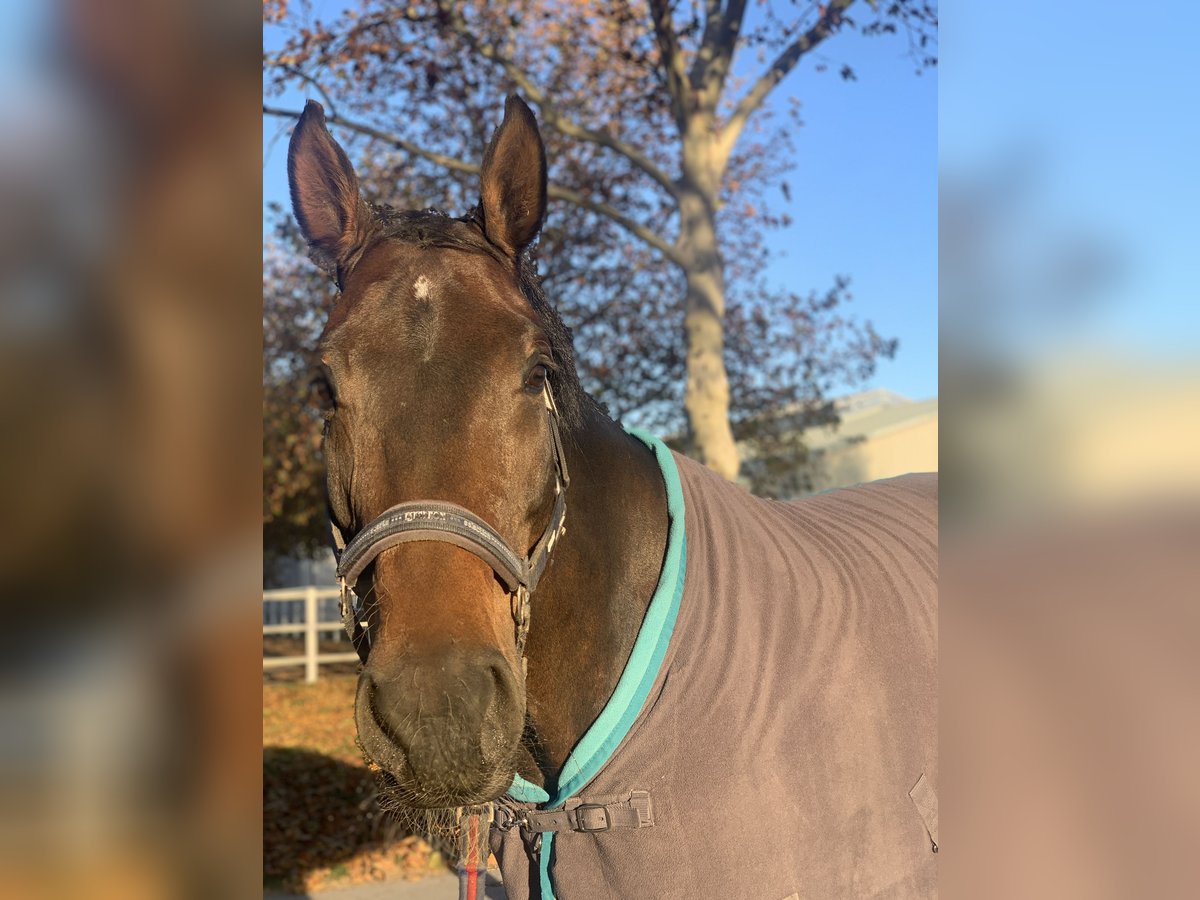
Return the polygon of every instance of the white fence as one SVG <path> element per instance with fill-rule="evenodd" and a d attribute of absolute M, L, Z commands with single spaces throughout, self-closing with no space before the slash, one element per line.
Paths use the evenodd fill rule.
<path fill-rule="evenodd" d="M 324 663 L 355 662 L 360 658 L 353 650 L 343 653 L 320 653 L 319 636 L 323 633 L 335 633 L 348 644 L 340 618 L 337 613 L 338 588 L 310 586 L 264 591 L 264 635 L 304 635 L 304 655 L 263 658 L 263 670 L 303 665 L 305 672 L 305 681 L 311 683 L 317 681 L 320 664 Z M 332 619 L 322 616 L 323 611 L 332 608 L 334 614 Z"/>

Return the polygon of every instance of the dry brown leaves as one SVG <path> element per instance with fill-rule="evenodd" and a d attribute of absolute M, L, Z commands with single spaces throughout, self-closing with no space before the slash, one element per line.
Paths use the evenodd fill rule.
<path fill-rule="evenodd" d="M 371 881 L 418 878 L 446 869 L 444 860 L 425 840 L 410 833 L 379 811 L 374 780 L 354 743 L 353 709 L 356 680 L 352 675 L 323 675 L 318 683 L 263 683 L 264 845 L 264 883 L 298 893 Z"/>

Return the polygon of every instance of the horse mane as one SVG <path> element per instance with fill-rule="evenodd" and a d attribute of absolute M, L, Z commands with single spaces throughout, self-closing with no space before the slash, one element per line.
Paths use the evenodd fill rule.
<path fill-rule="evenodd" d="M 564 426 L 572 431 L 582 426 L 586 411 L 604 413 L 603 408 L 583 389 L 578 376 L 572 333 L 562 320 L 557 310 L 546 298 L 542 288 L 535 255 L 528 249 L 521 253 L 517 261 L 517 272 L 519 287 L 537 315 L 549 341 L 557 369 L 549 373 L 549 380 Z M 439 209 L 398 210 L 383 204 L 371 204 L 382 237 L 398 239 L 416 246 L 454 249 L 486 254 L 507 267 L 511 258 L 489 241 L 484 234 L 479 206 L 474 207 L 464 216 L 454 217 Z"/>

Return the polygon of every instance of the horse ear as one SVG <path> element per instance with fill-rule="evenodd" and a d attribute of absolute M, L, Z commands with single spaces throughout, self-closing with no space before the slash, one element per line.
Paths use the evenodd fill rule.
<path fill-rule="evenodd" d="M 484 230 L 488 239 L 515 258 L 534 240 L 538 233 L 545 213 L 547 197 L 547 181 L 545 153 L 535 117 L 527 105 L 514 94 L 507 98 L 503 120 L 485 151 L 481 176 L 481 205 L 484 221 Z"/>
<path fill-rule="evenodd" d="M 316 262 L 337 278 L 365 240 L 372 213 L 359 195 L 358 181 L 347 156 L 326 128 L 323 107 L 318 103 L 309 99 L 291 136 L 288 155 L 288 175 L 293 211 Z"/>

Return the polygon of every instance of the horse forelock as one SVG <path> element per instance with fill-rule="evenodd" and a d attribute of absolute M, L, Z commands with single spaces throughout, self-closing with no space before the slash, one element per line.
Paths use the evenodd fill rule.
<path fill-rule="evenodd" d="M 535 246 L 522 252 L 516 262 L 517 281 L 523 295 L 534 311 L 549 342 L 558 369 L 548 376 L 566 430 L 574 430 L 582 425 L 585 409 L 603 413 L 602 409 L 583 389 L 578 376 L 572 333 L 553 304 L 546 299 L 538 272 Z M 466 215 L 455 217 L 434 207 L 421 210 L 398 210 L 384 204 L 371 204 L 376 224 L 374 243 L 385 239 L 398 240 L 416 247 L 454 249 L 488 256 L 506 267 L 512 266 L 512 258 L 488 240 L 483 232 L 478 207 L 472 208 Z M 330 317 L 326 332 L 344 320 L 350 311 L 338 304 Z"/>

